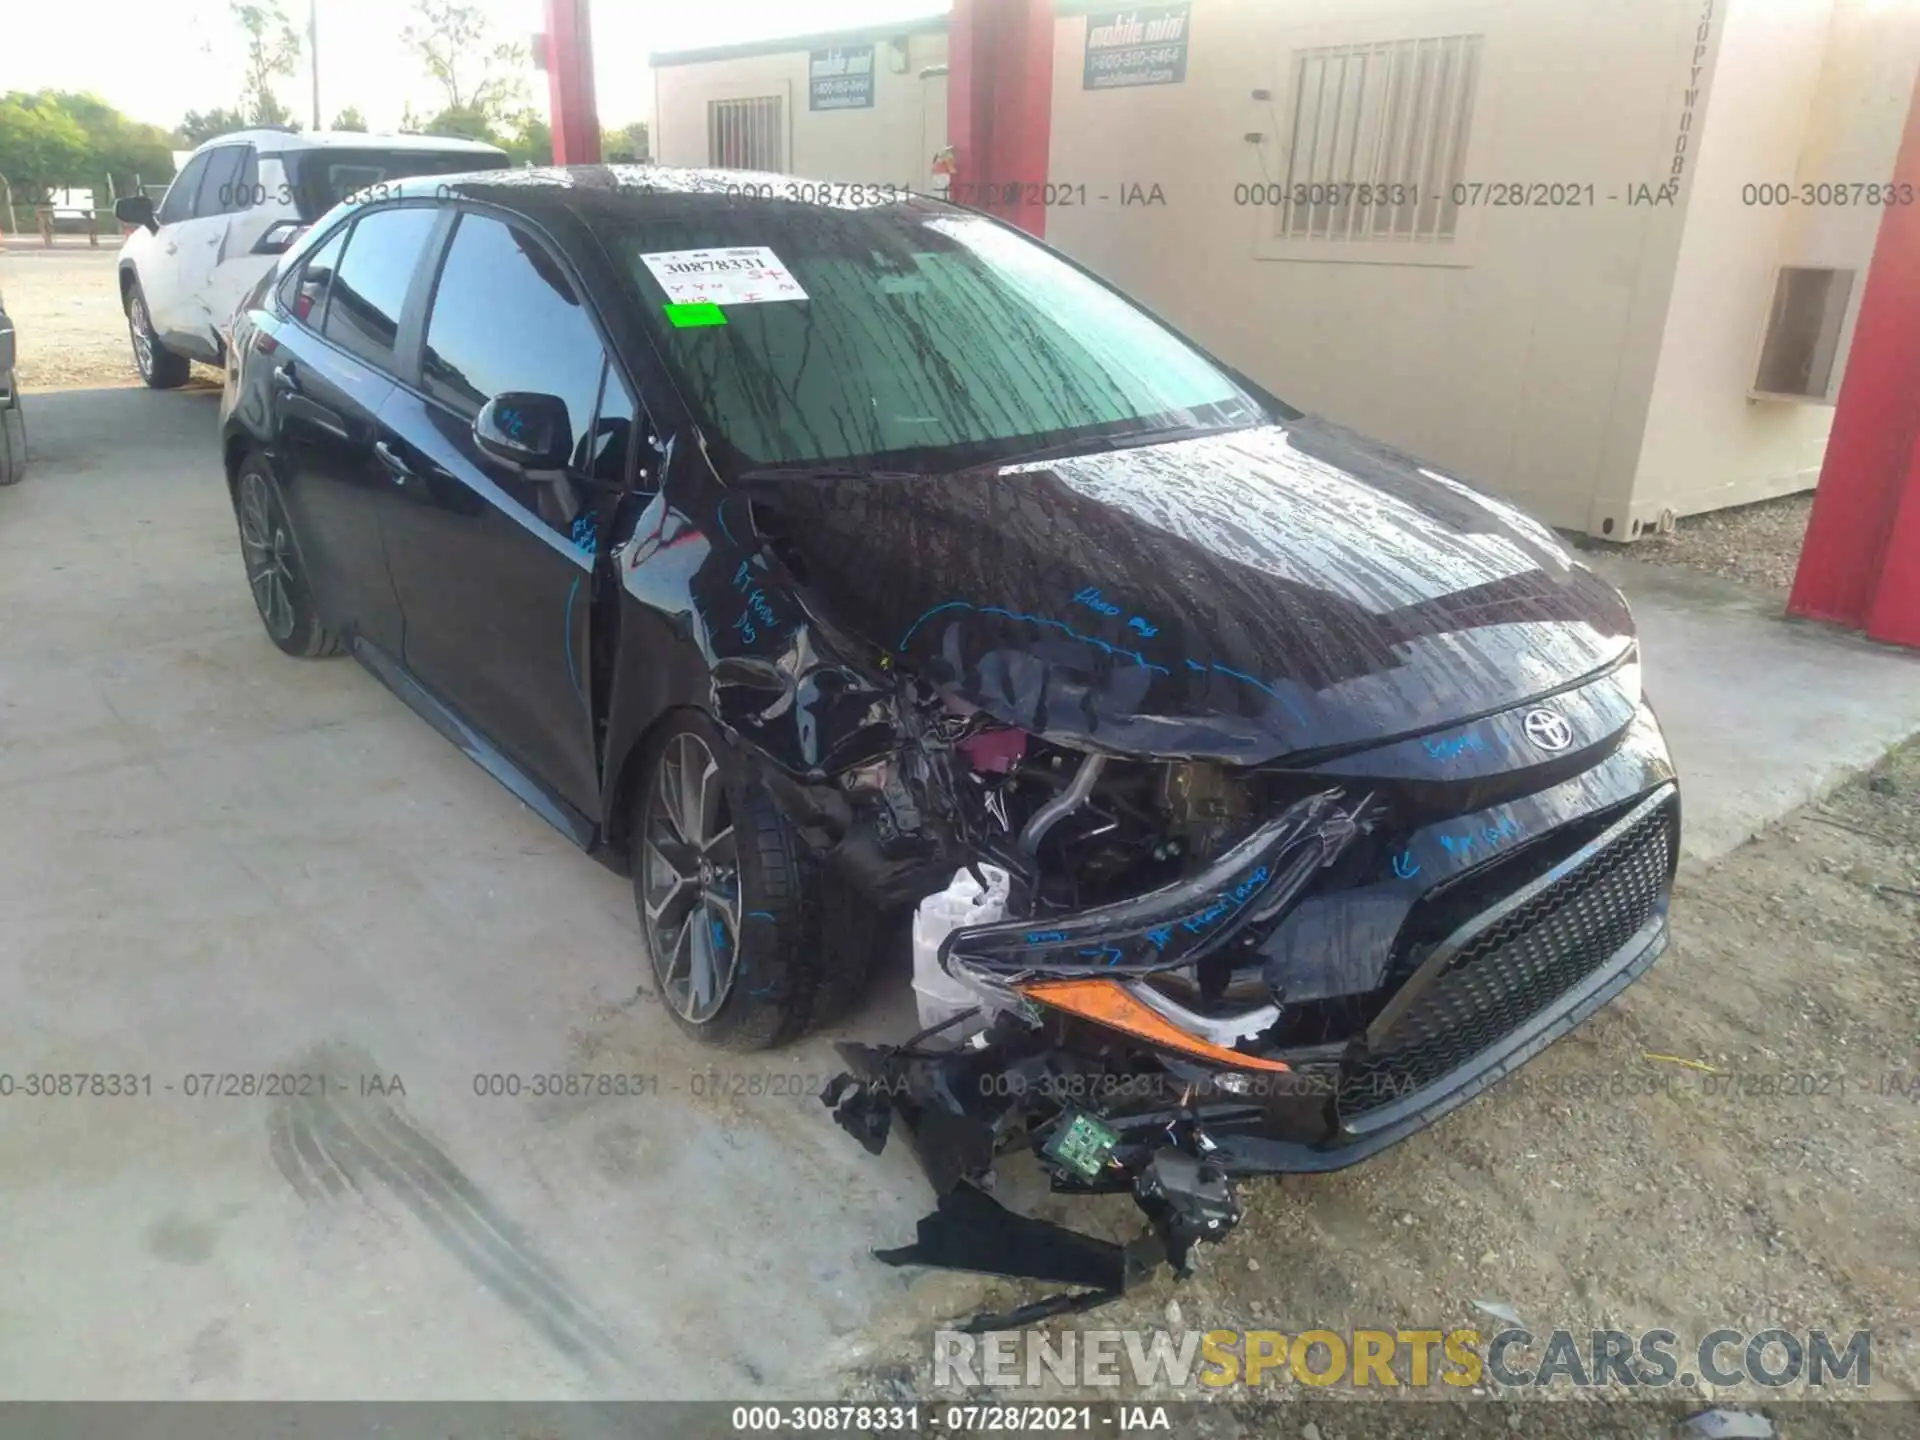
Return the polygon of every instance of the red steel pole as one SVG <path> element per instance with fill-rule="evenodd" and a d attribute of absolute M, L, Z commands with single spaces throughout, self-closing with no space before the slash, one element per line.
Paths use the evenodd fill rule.
<path fill-rule="evenodd" d="M 998 215 L 1037 236 L 1044 236 L 1046 212 L 1044 197 L 1049 163 L 1054 21 L 1052 0 L 955 0 L 949 19 L 948 127 L 955 168 L 948 191 L 954 200 Z"/>
<path fill-rule="evenodd" d="M 601 157 L 600 134 L 593 79 L 593 63 L 588 0 L 545 0 L 547 59 L 550 100 L 550 124 L 555 164 L 599 164 Z"/>
<path fill-rule="evenodd" d="M 1920 648 L 1920 300 L 1920 79 L 1918 75 L 1892 179 L 1894 195 L 1910 201 L 1886 206 L 1868 272 L 1808 528 L 1788 605 L 1788 613 L 1864 629 L 1874 638 Z"/>

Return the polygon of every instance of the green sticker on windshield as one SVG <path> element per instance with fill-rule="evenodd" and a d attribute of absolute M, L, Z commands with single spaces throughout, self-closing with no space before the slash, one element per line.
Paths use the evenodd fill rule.
<path fill-rule="evenodd" d="M 726 317 L 718 305 L 710 303 L 668 303 L 663 307 L 671 324 L 677 328 L 684 328 L 727 325 Z"/>

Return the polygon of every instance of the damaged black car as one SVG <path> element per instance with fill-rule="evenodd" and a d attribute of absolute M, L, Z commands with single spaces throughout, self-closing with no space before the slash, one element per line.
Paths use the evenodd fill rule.
<path fill-rule="evenodd" d="M 273 641 L 302 657 L 346 649 L 553 824 L 630 873 L 653 983 L 687 1032 L 735 1049 L 780 1044 L 847 1011 L 880 964 L 914 953 L 925 1032 L 900 1045 L 842 1045 L 849 1068 L 829 1097 L 839 1121 L 873 1149 L 903 1135 L 946 1199 L 902 1258 L 1036 1275 L 1109 1293 L 1146 1259 L 1173 1258 L 1233 1226 L 1235 1177 L 1349 1165 L 1455 1108 L 1608 1002 L 1662 951 L 1680 808 L 1624 601 L 1536 521 L 1434 469 L 1285 405 L 1068 259 L 994 219 L 930 198 L 719 172 L 580 168 L 412 181 L 322 218 L 236 316 L 224 415 L 226 463 L 250 587 Z M 986 1196 L 997 1155 L 1032 1150 L 1064 1190 L 1131 1192 L 1155 1223 L 1149 1254 L 1017 1225 Z"/>

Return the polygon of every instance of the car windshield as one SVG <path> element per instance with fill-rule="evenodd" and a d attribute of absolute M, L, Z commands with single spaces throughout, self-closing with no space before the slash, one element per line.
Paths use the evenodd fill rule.
<path fill-rule="evenodd" d="M 1266 418 L 1259 401 L 1184 340 L 1111 290 L 1008 227 L 936 203 L 914 201 L 867 209 L 696 204 L 694 213 L 670 213 L 607 238 L 634 284 L 669 368 L 704 426 L 742 466 L 759 467 L 834 465 L 932 471 L 1139 434 L 1244 426 Z"/>
<path fill-rule="evenodd" d="M 445 175 L 506 168 L 507 157 L 471 151 L 442 151 L 402 148 L 319 147 L 281 153 L 299 218 L 311 222 L 342 201 L 349 194 L 380 182 L 420 176 Z"/>

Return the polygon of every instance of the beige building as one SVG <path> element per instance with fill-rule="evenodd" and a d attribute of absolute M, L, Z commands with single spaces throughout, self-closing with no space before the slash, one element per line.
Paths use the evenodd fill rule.
<path fill-rule="evenodd" d="M 1628 540 L 1672 517 L 1810 487 L 1816 480 L 1881 207 L 1920 199 L 1886 191 L 1920 64 L 1920 6 L 1905 0 L 1211 0 L 1133 6 L 1061 4 L 1056 14 L 1047 237 L 1290 401 L 1398 444 L 1572 529 Z M 665 164 L 738 164 L 824 179 L 938 187 L 930 161 L 945 139 L 945 22 L 935 19 L 895 28 L 656 56 L 656 156 Z"/>

